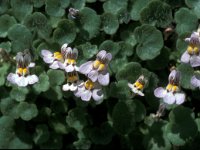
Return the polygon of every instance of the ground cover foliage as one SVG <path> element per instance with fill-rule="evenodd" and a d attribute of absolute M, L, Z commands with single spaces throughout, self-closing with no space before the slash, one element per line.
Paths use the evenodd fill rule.
<path fill-rule="evenodd" d="M 172 149 L 200 149 L 199 141 L 200 137 L 200 100 L 200 92 L 190 84 L 190 80 L 197 68 L 193 69 L 190 65 L 180 63 L 180 57 L 187 48 L 187 44 L 184 39 L 190 36 L 192 32 L 197 30 L 200 17 L 200 2 L 195 0 L 100 0 L 0 0 L 0 46 L 3 50 L 0 56 L 1 60 L 0 67 L 0 148 L 40 148 L 57 149 L 61 148 L 82 149 L 101 149 L 106 148 L 163 150 Z M 48 49 L 53 52 L 59 50 L 63 43 L 67 43 L 71 46 L 78 49 L 79 55 L 77 60 L 78 66 L 94 58 L 98 51 L 103 49 L 112 54 L 113 58 L 109 65 L 110 78 L 110 84 L 103 88 L 104 98 L 103 103 L 97 104 L 92 100 L 87 103 L 76 97 L 70 92 L 64 92 L 61 87 L 66 81 L 65 72 L 61 70 L 52 70 L 43 61 L 41 57 L 41 49 Z M 160 100 L 154 96 L 154 89 L 160 86 L 166 86 L 168 82 L 168 76 L 173 65 L 181 72 L 181 86 L 186 95 L 186 100 L 181 106 L 173 105 L 167 107 L 164 115 L 159 119 L 155 119 L 152 114 L 158 110 Z M 25 87 L 20 87 L 10 84 L 6 79 L 8 73 L 15 72 L 16 64 L 12 58 L 19 52 L 25 49 L 29 49 L 36 64 L 35 68 L 30 71 L 39 76 L 39 82 L 33 85 Z M 144 90 L 145 97 L 138 96 L 132 97 L 131 89 L 127 86 L 128 82 L 134 83 L 142 73 L 147 78 L 148 82 Z M 80 10 L 75 17 L 69 15 L 68 8 L 74 8 Z M 81 74 L 79 78 L 86 79 Z"/>

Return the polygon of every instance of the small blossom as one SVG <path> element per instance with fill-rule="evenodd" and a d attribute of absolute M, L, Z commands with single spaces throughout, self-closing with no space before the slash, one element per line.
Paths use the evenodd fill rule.
<path fill-rule="evenodd" d="M 136 81 L 134 84 L 128 83 L 128 86 L 131 88 L 132 92 L 141 96 L 144 96 L 143 90 L 145 85 L 147 81 L 142 74 Z"/>
<path fill-rule="evenodd" d="M 74 19 L 76 19 L 77 18 L 79 14 L 78 15 L 79 11 L 80 10 L 73 8 L 69 8 L 69 12 L 68 17 Z"/>
<path fill-rule="evenodd" d="M 97 57 L 95 61 L 89 61 L 81 65 L 79 69 L 79 72 L 86 75 L 92 82 L 94 82 L 98 81 L 101 85 L 105 86 L 109 84 L 110 80 L 110 76 L 108 70 L 108 63 L 111 61 L 112 57 L 111 53 L 107 53 L 105 50 L 101 50 L 97 55 Z"/>
<path fill-rule="evenodd" d="M 62 88 L 64 92 L 65 91 L 70 91 L 68 90 L 72 91 L 76 91 L 78 87 L 79 83 L 80 85 L 78 74 L 75 70 L 74 72 L 71 72 L 67 73 L 67 84 L 64 84 Z"/>
<path fill-rule="evenodd" d="M 192 76 L 191 81 L 192 86 L 196 87 L 195 88 L 199 87 L 200 89 L 200 79 L 198 77 L 194 76 Z"/>
<path fill-rule="evenodd" d="M 80 85 L 79 83 L 78 88 L 74 93 L 76 97 L 82 97 L 80 98 L 84 101 L 90 101 L 91 97 L 92 98 L 96 101 L 101 101 L 103 98 L 103 93 L 101 87 L 98 82 L 93 82 L 90 80 L 85 81 L 87 82 L 80 82 Z"/>
<path fill-rule="evenodd" d="M 181 62 L 186 63 L 190 63 L 192 67 L 195 67 L 200 66 L 200 42 L 199 33 L 197 32 L 193 32 L 190 38 L 186 38 L 185 41 L 189 43 L 189 44 L 186 51 L 185 51 L 181 57 Z"/>
<path fill-rule="evenodd" d="M 47 50 L 43 50 L 42 49 L 41 54 L 45 63 L 50 64 L 50 68 L 55 69 L 61 68 L 60 67 L 58 63 L 60 62 L 64 62 L 64 56 L 63 56 L 68 49 L 67 44 L 63 44 L 61 48 L 61 52 L 56 52 L 52 53 L 51 51 Z"/>
<path fill-rule="evenodd" d="M 154 95 L 159 98 L 162 98 L 165 103 L 170 104 L 174 104 L 174 103 L 178 104 L 178 105 L 183 103 L 185 100 L 185 94 L 180 92 L 179 84 L 180 78 L 180 72 L 179 72 L 175 70 L 174 70 L 170 73 L 169 78 L 169 83 L 165 89 L 163 87 L 159 87 L 154 90 Z"/>
<path fill-rule="evenodd" d="M 58 64 L 60 68 L 66 70 L 64 71 L 69 72 L 78 71 L 79 69 L 76 65 L 76 60 L 78 56 L 78 50 L 75 48 L 71 49 L 73 48 L 70 47 L 69 46 L 63 54 L 64 60 L 63 64 L 62 62 L 58 62 Z"/>
<path fill-rule="evenodd" d="M 16 73 L 9 73 L 8 77 L 7 75 L 7 80 L 13 84 L 17 84 L 19 86 L 24 87 L 28 85 L 29 84 L 33 84 L 39 81 L 38 77 L 35 75 L 30 75 L 29 67 L 30 68 L 35 66 L 35 63 L 31 63 L 31 58 L 30 54 L 25 51 L 23 52 L 25 53 L 19 52 L 16 57 L 17 66 Z"/>

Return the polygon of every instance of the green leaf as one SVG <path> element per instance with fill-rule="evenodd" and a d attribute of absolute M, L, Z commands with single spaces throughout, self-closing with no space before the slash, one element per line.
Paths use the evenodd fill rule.
<path fill-rule="evenodd" d="M 112 35 L 112 34 L 116 33 L 119 27 L 119 24 L 117 16 L 111 13 L 105 13 L 101 16 L 102 22 L 102 26 L 105 33 L 108 34 Z"/>
<path fill-rule="evenodd" d="M 180 83 L 183 88 L 188 89 L 194 89 L 194 88 L 191 84 L 191 82 L 190 82 L 194 72 L 193 68 L 188 64 L 180 64 L 177 69 L 181 72 L 181 79 Z"/>
<path fill-rule="evenodd" d="M 59 86 L 55 85 L 52 85 L 49 90 L 44 93 L 44 94 L 47 98 L 48 99 L 52 100 L 53 101 L 61 100 L 63 96 L 61 88 L 61 86 L 57 85 Z M 58 83 L 56 83 L 53 81 L 56 85 Z"/>
<path fill-rule="evenodd" d="M 68 127 L 66 122 L 65 121 L 63 117 L 57 116 L 56 117 L 56 118 L 51 119 L 50 122 L 50 126 L 54 129 L 56 133 L 63 134 L 67 134 L 69 131 L 69 127 Z"/>
<path fill-rule="evenodd" d="M 133 2 L 130 13 L 131 19 L 136 21 L 140 20 L 140 14 L 144 7 L 148 4 L 149 0 L 137 0 L 133 1 Z"/>
<path fill-rule="evenodd" d="M 32 1 L 22 0 L 12 0 L 11 2 L 12 12 L 13 10 L 13 15 L 20 21 L 22 21 L 25 17 L 27 15 L 31 14 L 33 10 L 33 8 Z"/>
<path fill-rule="evenodd" d="M 107 40 L 102 43 L 101 44 L 99 47 L 100 50 L 106 50 L 106 51 L 111 53 L 113 58 L 117 55 L 120 49 L 119 44 L 110 40 Z"/>
<path fill-rule="evenodd" d="M 120 49 L 119 53 L 120 52 L 122 56 L 131 56 L 134 52 L 133 46 L 130 44 L 123 41 L 122 41 L 120 42 L 119 43 Z"/>
<path fill-rule="evenodd" d="M 43 142 L 40 146 L 40 149 L 61 149 L 62 147 L 63 142 L 61 141 L 63 141 L 62 136 L 53 132 L 50 134 L 50 137 L 48 141 L 44 143 Z"/>
<path fill-rule="evenodd" d="M 199 19 L 200 17 L 200 1 L 196 0 L 185 0 L 186 5 L 190 8 L 192 8 L 195 14 Z"/>
<path fill-rule="evenodd" d="M 65 76 L 64 72 L 60 70 L 55 70 L 52 69 L 48 70 L 47 74 L 49 77 L 50 84 L 51 86 L 60 85 L 65 81 Z"/>
<path fill-rule="evenodd" d="M 106 1 L 103 5 L 103 8 L 105 12 L 109 12 L 115 14 L 119 13 L 121 10 L 126 8 L 128 4 L 127 5 L 128 1 L 127 3 L 128 0 L 122 0 L 124 1 L 120 0 L 110 0 Z"/>
<path fill-rule="evenodd" d="M 48 128 L 48 126 L 44 124 L 39 124 L 41 125 L 37 125 L 35 131 L 33 138 L 34 143 L 38 145 L 43 143 L 47 141 L 49 138 L 50 134 Z"/>
<path fill-rule="evenodd" d="M 11 42 L 7 41 L 9 42 L 4 42 L 0 43 L 0 48 L 4 49 L 6 52 L 10 53 L 11 49 Z"/>
<path fill-rule="evenodd" d="M 76 28 L 74 22 L 70 20 L 64 19 L 65 20 L 61 20 L 58 25 L 58 27 L 54 30 L 53 35 L 53 39 L 61 45 L 65 43 L 69 43 L 68 44 L 73 42 L 75 40 L 76 36 Z"/>
<path fill-rule="evenodd" d="M 1 16 L 0 17 L 0 37 L 6 37 L 7 35 L 8 29 L 14 25 L 15 23 L 16 25 L 16 21 L 14 17 L 12 16 L 10 16 L 6 14 Z"/>
<path fill-rule="evenodd" d="M 33 6 L 36 8 L 40 8 L 45 4 L 45 0 L 33 0 Z"/>
<path fill-rule="evenodd" d="M 70 0 L 71 2 L 72 7 L 79 10 L 83 9 L 85 5 L 85 0 Z"/>
<path fill-rule="evenodd" d="M 10 93 L 10 97 L 15 100 L 19 102 L 24 101 L 26 99 L 26 95 L 30 92 L 29 91 L 26 87 L 20 87 L 16 86 L 18 87 L 13 87 Z"/>
<path fill-rule="evenodd" d="M 92 142 L 87 139 L 82 138 L 78 140 L 74 142 L 73 141 L 73 145 L 74 145 L 76 149 L 90 149 L 92 143 L 90 143 Z"/>
<path fill-rule="evenodd" d="M 129 134 L 133 129 L 134 131 L 135 125 L 135 114 L 131 112 L 129 108 L 131 107 L 127 105 L 129 104 L 127 104 L 123 102 L 118 102 L 114 107 L 112 115 L 113 123 L 113 127 L 116 131 L 117 132 L 122 135 Z"/>
<path fill-rule="evenodd" d="M 15 25 L 11 27 L 8 31 L 8 37 L 11 41 L 12 39 L 12 51 L 16 53 L 23 50 L 31 47 L 32 43 L 32 35 L 30 31 L 23 25 L 19 24 L 15 24 Z"/>
<path fill-rule="evenodd" d="M 136 99 L 133 99 L 133 101 L 129 101 L 129 104 L 130 102 L 132 106 L 131 107 L 134 106 L 135 106 L 135 108 L 133 107 L 133 111 L 135 112 L 135 118 L 136 122 L 140 122 L 141 121 L 145 118 L 146 114 L 146 110 L 145 107 L 141 101 Z"/>
<path fill-rule="evenodd" d="M 128 61 L 127 57 L 122 57 L 120 56 L 116 57 L 116 55 L 114 60 L 113 58 L 111 62 L 110 63 L 110 69 L 112 73 L 116 73 L 120 71 L 118 70 L 121 70 L 128 62 Z"/>
<path fill-rule="evenodd" d="M 176 27 L 176 32 L 180 35 L 184 33 L 191 32 L 197 29 L 198 25 L 198 19 L 194 13 L 190 10 L 187 8 L 182 8 L 178 10 L 175 14 L 175 20 L 177 24 Z M 189 21 L 188 19 L 189 17 Z"/>
<path fill-rule="evenodd" d="M 86 59 L 92 58 L 93 56 L 97 54 L 98 50 L 97 45 L 92 45 L 91 43 L 87 42 L 86 43 L 78 46 L 79 51 L 83 53 L 83 57 Z"/>
<path fill-rule="evenodd" d="M 159 55 L 163 46 L 163 40 L 162 33 L 154 27 L 149 25 L 143 25 L 136 28 L 134 34 L 136 39 L 138 43 L 136 51 L 138 56 L 143 60 L 150 60 L 154 58 Z"/>
<path fill-rule="evenodd" d="M 170 142 L 167 137 L 166 134 L 165 130 L 166 126 L 166 122 L 164 121 L 160 121 L 158 122 L 154 122 L 150 128 L 149 127 L 149 132 L 144 138 L 144 142 L 146 149 L 151 150 L 170 150 L 172 146 L 171 146 Z"/>
<path fill-rule="evenodd" d="M 195 122 L 194 118 L 194 114 L 192 110 L 188 108 L 186 108 L 182 106 L 178 106 L 170 112 L 169 117 L 170 121 L 168 125 L 167 126 L 166 130 L 167 136 L 170 141 L 173 145 L 180 146 L 184 145 L 187 142 L 196 136 L 198 131 L 197 125 Z"/>
<path fill-rule="evenodd" d="M 47 14 L 51 16 L 60 17 L 64 15 L 65 13 L 65 8 L 67 8 L 70 2 L 69 0 L 46 0 L 45 5 L 46 3 L 46 5 L 45 9 Z"/>
<path fill-rule="evenodd" d="M 88 123 L 87 119 L 86 119 L 88 114 L 86 112 L 83 108 L 79 108 L 77 107 L 73 109 L 72 109 L 69 111 L 67 116 L 66 117 L 66 121 L 69 126 L 70 127 L 76 129 L 77 131 L 81 131 Z"/>
<path fill-rule="evenodd" d="M 0 1 L 0 14 L 2 14 L 8 10 L 9 6 L 9 0 L 2 0 L 4 1 Z"/>
<path fill-rule="evenodd" d="M 80 13 L 80 20 L 81 28 L 88 33 L 88 37 L 84 37 L 89 40 L 90 39 L 94 37 L 96 37 L 97 33 L 98 34 L 101 22 L 100 16 L 98 16 L 96 12 L 92 9 L 85 7 L 84 9 L 80 10 L 79 15 Z"/>
<path fill-rule="evenodd" d="M 155 25 L 155 26 L 164 28 L 168 26 L 172 21 L 173 17 L 172 16 L 172 12 L 171 7 L 167 4 L 159 0 L 154 0 L 148 4 L 141 12 L 140 14 L 140 18 L 142 23 L 145 24 Z"/>
<path fill-rule="evenodd" d="M 18 108 L 19 114 L 20 116 L 23 120 L 28 121 L 32 119 L 38 115 L 38 113 L 37 106 L 34 104 L 30 104 L 26 102 L 20 102 L 19 106 L 18 104 Z"/>
<path fill-rule="evenodd" d="M 0 86 L 4 85 L 4 84 L 6 80 L 6 76 L 8 72 L 8 70 L 10 66 L 10 64 L 4 63 L 3 64 L 0 68 Z"/>
<path fill-rule="evenodd" d="M 39 78 L 39 82 L 33 85 L 33 89 L 39 94 L 39 93 L 44 92 L 48 90 L 50 86 L 49 80 L 49 76 L 46 75 L 46 73 L 41 73 L 43 74 L 40 74 Z"/>

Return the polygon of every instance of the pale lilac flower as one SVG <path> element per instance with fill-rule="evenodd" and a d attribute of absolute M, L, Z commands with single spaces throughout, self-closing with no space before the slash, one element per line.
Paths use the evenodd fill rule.
<path fill-rule="evenodd" d="M 67 50 L 68 49 L 67 45 L 68 47 L 68 44 L 63 44 L 61 48 L 61 52 L 55 52 L 53 53 L 49 50 L 43 50 L 42 49 L 41 54 L 45 63 L 50 64 L 49 68 L 50 67 L 52 69 L 56 69 L 60 68 L 58 64 L 60 62 L 64 62 L 64 56 L 63 56 Z"/>
<path fill-rule="evenodd" d="M 78 71 L 79 69 L 76 65 L 76 60 L 78 56 L 78 50 L 75 48 L 72 49 L 71 47 L 68 47 L 63 54 L 64 60 L 63 64 L 62 62 L 59 62 L 58 64 L 60 68 L 66 70 L 64 71 L 69 72 Z"/>
<path fill-rule="evenodd" d="M 17 54 L 16 58 L 17 66 L 16 73 L 9 73 L 8 77 L 7 75 L 7 80 L 13 84 L 17 84 L 18 86 L 23 87 L 27 86 L 29 84 L 33 84 L 39 81 L 38 77 L 35 75 L 30 75 L 29 68 L 34 67 L 35 65 L 35 63 L 31 63 L 31 59 L 30 54 L 25 51 L 24 53 L 20 52 Z"/>
<path fill-rule="evenodd" d="M 131 88 L 132 92 L 141 96 L 144 96 L 143 90 L 145 85 L 147 81 L 144 77 L 144 75 L 141 75 L 136 81 L 134 84 L 128 83 L 128 86 Z"/>
<path fill-rule="evenodd" d="M 94 100 L 99 102 L 99 101 L 103 100 L 103 93 L 101 87 L 98 82 L 93 82 L 90 80 L 85 81 L 87 82 L 80 82 L 80 85 L 79 83 L 78 88 L 74 93 L 76 97 L 80 97 L 83 101 L 90 101 L 91 98 L 95 99 Z"/>
<path fill-rule="evenodd" d="M 198 77 L 194 76 L 192 76 L 191 81 L 192 87 L 193 85 L 196 89 L 196 87 L 200 88 L 200 79 Z"/>
<path fill-rule="evenodd" d="M 198 32 L 194 32 L 192 33 L 190 38 L 186 38 L 185 41 L 189 43 L 187 50 L 185 51 L 181 57 L 181 62 L 186 63 L 190 63 L 192 67 L 195 67 L 200 66 L 200 41 L 199 34 Z"/>
<path fill-rule="evenodd" d="M 78 74 L 75 70 L 74 72 L 71 72 L 67 73 L 67 84 L 64 84 L 62 88 L 64 92 L 65 91 L 76 91 L 78 88 L 78 86 L 80 83 L 79 79 Z"/>
<path fill-rule="evenodd" d="M 83 64 L 79 67 L 79 72 L 86 75 L 92 82 L 94 82 L 98 81 L 101 85 L 105 86 L 109 84 L 110 80 L 110 78 L 108 70 L 108 63 L 111 61 L 112 57 L 111 53 L 107 53 L 105 50 L 101 50 L 97 55 L 97 57 L 95 61 L 89 61 Z"/>
<path fill-rule="evenodd" d="M 74 8 L 69 8 L 69 12 L 68 17 L 71 19 L 76 19 L 79 15 L 79 10 Z"/>
<path fill-rule="evenodd" d="M 159 87 L 154 90 L 154 95 L 159 98 L 162 98 L 165 103 L 170 104 L 178 104 L 178 105 L 182 104 L 185 100 L 185 94 L 183 93 L 181 93 L 179 86 L 180 76 L 180 72 L 179 72 L 175 70 L 174 70 L 170 73 L 169 78 L 169 83 L 166 88 L 160 87 Z"/>

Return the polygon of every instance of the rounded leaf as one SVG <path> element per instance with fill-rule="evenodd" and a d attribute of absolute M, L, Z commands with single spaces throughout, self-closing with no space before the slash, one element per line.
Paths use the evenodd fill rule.
<path fill-rule="evenodd" d="M 119 44 L 110 40 L 107 40 L 102 43 L 101 44 L 99 47 L 99 50 L 106 50 L 106 51 L 111 53 L 113 58 L 117 55 L 120 49 Z"/>
<path fill-rule="evenodd" d="M 50 87 L 49 78 L 45 73 L 41 74 L 40 74 L 39 78 L 39 82 L 35 84 L 34 85 L 33 87 L 36 92 L 39 93 L 47 91 L 49 88 Z"/>
<path fill-rule="evenodd" d="M 199 19 L 200 17 L 200 1 L 196 0 L 185 0 L 186 5 L 190 8 L 192 8 L 195 14 Z"/>
<path fill-rule="evenodd" d="M 65 81 L 65 76 L 64 72 L 60 70 L 56 70 L 50 69 L 47 73 L 47 74 L 49 77 L 49 81 L 51 86 L 60 85 Z"/>
<path fill-rule="evenodd" d="M 22 101 L 24 101 L 26 98 L 27 93 L 28 95 L 29 90 L 25 87 L 20 87 L 16 86 L 18 87 L 13 87 L 13 88 L 10 93 L 10 97 L 15 100 L 19 102 Z"/>

